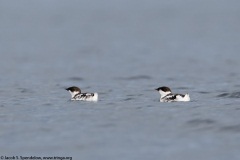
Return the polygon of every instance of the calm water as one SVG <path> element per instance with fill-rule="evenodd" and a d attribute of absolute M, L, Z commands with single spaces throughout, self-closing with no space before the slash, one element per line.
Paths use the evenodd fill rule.
<path fill-rule="evenodd" d="M 240 159 L 240 69 L 240 20 L 239 1 L 195 0 L 152 0 L 148 1 L 138 0 L 70 1 L 56 0 L 26 1 L 0 1 L 0 75 L 0 156 L 70 156 L 77 160 L 120 160 L 124 159 L 133 160 L 154 160 L 158 159 L 171 160 L 175 159 L 182 160 L 223 160 L 227 159 L 236 160 Z M 192 101 L 188 103 L 159 103 L 159 94 L 153 89 L 164 85 L 171 87 L 174 92 L 181 93 L 190 93 Z M 71 95 L 63 89 L 73 85 L 79 86 L 84 91 L 99 92 L 99 102 L 95 103 L 69 101 Z"/>

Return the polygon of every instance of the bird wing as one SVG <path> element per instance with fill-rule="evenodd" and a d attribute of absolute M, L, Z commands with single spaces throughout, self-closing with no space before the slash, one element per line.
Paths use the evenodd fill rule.
<path fill-rule="evenodd" d="M 169 94 L 162 98 L 162 100 L 163 98 L 165 102 L 169 102 L 177 100 L 176 99 L 176 97 L 177 95 L 171 93 Z"/>

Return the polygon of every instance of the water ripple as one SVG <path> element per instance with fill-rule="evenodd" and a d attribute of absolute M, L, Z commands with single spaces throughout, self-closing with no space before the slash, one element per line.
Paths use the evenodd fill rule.
<path fill-rule="evenodd" d="M 84 79 L 80 77 L 70 77 L 69 80 L 74 81 L 83 81 Z"/>
<path fill-rule="evenodd" d="M 146 80 L 153 79 L 149 76 L 145 75 L 138 75 L 136 76 L 124 77 L 120 77 L 116 79 L 125 80 Z"/>
<path fill-rule="evenodd" d="M 193 126 L 208 125 L 215 123 L 215 121 L 211 119 L 194 119 L 189 121 L 188 120 L 187 125 Z"/>
<path fill-rule="evenodd" d="M 218 95 L 217 97 L 220 97 L 225 98 L 223 97 L 228 98 L 240 98 L 240 92 L 234 92 L 230 93 L 223 93 Z"/>
<path fill-rule="evenodd" d="M 220 127 L 220 131 L 231 132 L 240 132 L 240 124 L 236 125 L 225 126 L 221 128 Z"/>
<path fill-rule="evenodd" d="M 130 101 L 135 99 L 130 97 L 125 99 L 123 100 L 125 101 Z"/>

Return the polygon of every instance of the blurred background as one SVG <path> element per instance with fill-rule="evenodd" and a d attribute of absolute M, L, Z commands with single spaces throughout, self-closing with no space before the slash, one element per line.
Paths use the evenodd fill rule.
<path fill-rule="evenodd" d="M 121 159 L 155 159 L 159 158 L 170 159 L 230 159 L 239 159 L 240 144 L 236 141 L 240 132 L 239 110 L 240 86 L 239 82 L 240 76 L 240 1 L 236 0 L 129 0 L 73 0 L 69 1 L 61 0 L 38 0 L 6 1 L 0 0 L 0 7 L 0 127 L 1 155 L 52 155 L 50 154 L 72 156 L 76 159 Z M 177 92 L 189 92 L 192 100 L 189 104 L 159 104 L 159 95 L 152 90 L 165 84 Z M 73 85 L 79 86 L 84 91 L 100 92 L 100 102 L 96 104 L 88 103 L 72 103 L 68 101 L 71 96 L 63 89 Z M 189 107 L 192 111 L 186 110 L 185 105 Z"/>
<path fill-rule="evenodd" d="M 211 72 L 217 73 L 230 72 L 234 72 L 234 64 L 238 64 L 239 40 L 239 2 L 235 0 L 227 1 L 206 0 L 200 1 L 184 0 L 178 1 L 174 0 L 128 1 L 123 0 L 85 1 L 56 1 L 17 1 L 11 2 L 5 1 L 1 1 L 0 9 L 1 19 L 1 74 L 8 79 L 16 79 L 15 75 L 20 72 L 26 81 L 37 75 L 48 80 L 50 75 L 53 79 L 71 76 L 77 76 L 84 77 L 89 80 L 94 79 L 101 79 L 107 76 L 112 77 L 117 77 L 142 74 L 148 74 L 157 78 L 165 76 L 176 77 L 184 74 L 186 76 L 195 76 L 196 72 Z"/>

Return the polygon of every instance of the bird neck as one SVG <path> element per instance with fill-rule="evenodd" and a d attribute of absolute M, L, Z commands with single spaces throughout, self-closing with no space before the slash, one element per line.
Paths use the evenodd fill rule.
<path fill-rule="evenodd" d="M 76 91 L 73 92 L 69 91 L 71 95 L 72 99 L 73 98 L 78 94 L 80 94 L 80 92 Z"/>
<path fill-rule="evenodd" d="M 161 96 L 161 98 L 162 98 L 171 93 L 170 91 L 165 92 L 161 91 L 159 91 L 159 92 Z"/>

